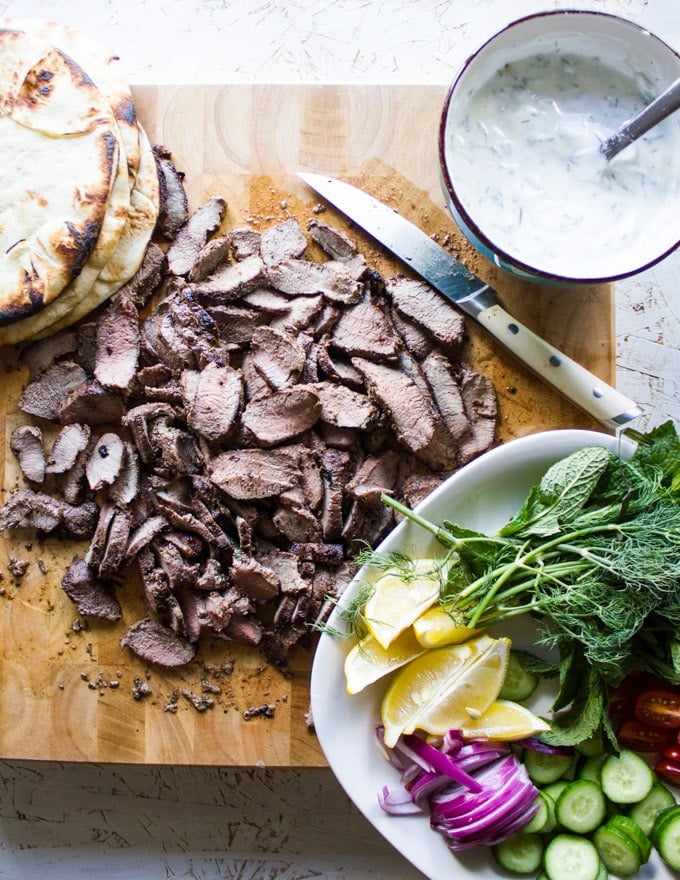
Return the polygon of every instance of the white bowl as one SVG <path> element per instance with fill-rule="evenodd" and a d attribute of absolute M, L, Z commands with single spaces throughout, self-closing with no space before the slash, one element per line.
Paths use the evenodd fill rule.
<path fill-rule="evenodd" d="M 452 215 L 471 242 L 498 266 L 529 280 L 560 285 L 610 281 L 640 272 L 667 256 L 680 242 L 680 112 L 672 115 L 606 165 L 598 144 L 680 75 L 680 56 L 663 41 L 626 19 L 598 12 L 549 12 L 521 18 L 497 33 L 466 61 L 448 92 L 441 117 L 439 146 L 442 183 Z M 505 87 L 502 96 L 497 90 L 489 97 L 490 84 Z"/>
<path fill-rule="evenodd" d="M 383 757 L 375 736 L 385 686 L 379 682 L 352 696 L 345 691 L 344 662 L 351 642 L 323 634 L 320 639 L 314 659 L 311 678 L 311 710 L 317 736 L 330 767 L 354 804 L 383 836 L 430 880 L 490 880 L 502 874 L 489 852 L 481 849 L 454 856 L 448 849 L 443 837 L 430 829 L 428 815 L 389 816 L 379 808 L 377 794 L 384 785 L 398 785 L 398 774 Z M 435 523 L 447 518 L 469 528 L 488 532 L 496 530 L 518 511 L 526 495 L 552 463 L 585 446 L 597 443 L 628 457 L 636 446 L 624 437 L 620 442 L 611 435 L 586 430 L 566 429 L 528 435 L 493 449 L 455 473 L 417 507 L 418 512 Z M 438 546 L 427 532 L 405 519 L 392 531 L 378 549 L 385 552 L 401 549 L 427 559 Z M 517 648 L 532 649 L 535 630 L 529 618 L 522 615 L 495 631 L 509 635 Z M 647 880 L 672 880 L 670 872 L 655 855 L 643 874 Z M 356 594 L 365 575 L 361 570 L 346 590 L 340 605 L 346 605 Z M 551 695 L 544 690 L 533 707 L 538 711 L 547 710 Z M 330 617 L 329 626 L 342 630 L 344 626 L 337 608 Z"/>

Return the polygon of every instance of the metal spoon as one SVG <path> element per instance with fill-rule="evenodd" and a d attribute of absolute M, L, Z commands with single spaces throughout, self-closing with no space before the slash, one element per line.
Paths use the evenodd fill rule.
<path fill-rule="evenodd" d="M 680 108 L 680 78 L 678 78 L 643 110 L 630 120 L 623 124 L 619 130 L 602 142 L 599 148 L 608 161 L 666 117 Z"/>

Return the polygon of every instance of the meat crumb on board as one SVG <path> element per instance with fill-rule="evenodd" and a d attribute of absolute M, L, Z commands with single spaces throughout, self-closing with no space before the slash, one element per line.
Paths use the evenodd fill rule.
<path fill-rule="evenodd" d="M 13 493 L 0 510 L 0 529 L 32 527 L 41 534 L 90 541 L 65 572 L 63 586 L 83 617 L 121 618 L 116 585 L 134 568 L 140 577 L 147 614 L 132 625 L 120 642 L 150 664 L 182 667 L 193 660 L 203 637 L 257 647 L 271 664 L 288 673 L 291 648 L 308 638 L 353 577 L 357 549 L 378 543 L 396 525 L 393 513 L 378 500 L 387 491 L 412 506 L 461 466 L 495 442 L 497 407 L 493 384 L 464 361 L 465 324 L 458 312 L 426 283 L 398 275 L 386 279 L 370 266 L 346 232 L 320 221 L 326 206 L 314 205 L 306 225 L 294 216 L 263 229 L 261 221 L 224 231 L 225 200 L 212 196 L 189 215 L 182 180 L 166 150 L 156 152 L 173 203 L 161 205 L 160 239 L 150 245 L 139 273 L 92 318 L 26 349 L 22 357 L 31 372 L 19 405 L 27 417 L 51 421 L 59 430 L 50 448 L 30 423 L 16 427 L 13 446 L 28 486 Z"/>

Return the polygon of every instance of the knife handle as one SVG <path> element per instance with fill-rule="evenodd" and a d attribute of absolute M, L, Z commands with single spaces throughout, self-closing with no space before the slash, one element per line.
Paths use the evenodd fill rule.
<path fill-rule="evenodd" d="M 538 336 L 514 318 L 499 305 L 495 304 L 477 314 L 477 320 L 500 342 L 543 379 L 549 383 L 568 399 L 611 430 L 620 428 L 643 414 L 641 407 Z"/>

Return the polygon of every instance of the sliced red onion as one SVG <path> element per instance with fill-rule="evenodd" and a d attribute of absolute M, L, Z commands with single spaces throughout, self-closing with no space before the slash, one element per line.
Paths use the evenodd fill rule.
<path fill-rule="evenodd" d="M 405 747 L 429 766 L 424 768 L 436 771 L 454 780 L 472 791 L 480 792 L 483 786 L 473 777 L 459 768 L 455 761 L 450 756 L 442 754 L 439 750 L 413 735 L 402 736 Z"/>
<path fill-rule="evenodd" d="M 458 729 L 451 729 L 444 735 L 442 743 L 441 750 L 444 754 L 457 753 L 464 744 L 465 741 L 462 732 Z"/>
<path fill-rule="evenodd" d="M 408 790 L 412 799 L 417 803 L 424 808 L 429 806 L 429 800 L 434 794 L 451 785 L 451 780 L 447 777 L 438 773 L 430 773 L 426 771 L 422 771 L 408 786 Z"/>
<path fill-rule="evenodd" d="M 531 736 L 521 740 L 517 740 L 514 744 L 520 747 L 529 749 L 547 754 L 569 756 L 573 756 L 575 752 L 574 748 L 569 746 L 555 746 L 545 743 L 536 736 Z"/>
<path fill-rule="evenodd" d="M 385 812 L 391 815 L 408 815 L 422 813 L 422 808 L 415 803 L 411 797 L 410 793 L 403 790 L 399 791 L 392 790 L 386 784 L 379 793 L 378 796 L 379 805 Z"/>

